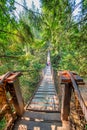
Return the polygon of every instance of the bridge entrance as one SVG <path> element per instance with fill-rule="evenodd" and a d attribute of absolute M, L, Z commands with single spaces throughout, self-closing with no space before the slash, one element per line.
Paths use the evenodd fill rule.
<path fill-rule="evenodd" d="M 77 110 L 78 109 L 80 104 L 80 106 L 84 116 L 84 118 L 87 122 L 87 107 L 85 101 L 82 96 L 80 91 L 79 88 L 80 85 L 84 85 L 83 79 L 75 73 L 73 72 L 65 71 L 61 71 L 57 74 L 59 74 L 57 78 L 58 82 L 58 91 L 61 87 L 61 92 L 60 90 L 61 96 L 62 98 L 59 97 L 57 93 L 58 93 L 55 87 L 54 82 L 51 66 L 51 64 L 47 64 L 46 69 L 46 71 L 40 85 L 37 88 L 31 99 L 25 108 L 24 109 L 24 104 L 21 92 L 18 77 L 22 74 L 19 72 L 9 72 L 2 76 L 0 76 L 0 118 L 1 120 L 4 116 L 6 119 L 6 123 L 7 125 L 5 130 L 12 130 L 12 126 L 11 128 L 10 126 L 14 125 L 13 130 L 60 130 L 70 130 L 69 119 L 70 110 L 70 106 L 71 96 L 73 92 L 75 96 L 75 102 Z M 50 62 L 50 56 L 48 52 L 48 55 L 47 62 L 51 63 Z M 16 120 L 18 116 L 19 117 L 17 121 L 15 123 L 15 118 Z M 61 101 L 61 105 L 60 103 Z"/>

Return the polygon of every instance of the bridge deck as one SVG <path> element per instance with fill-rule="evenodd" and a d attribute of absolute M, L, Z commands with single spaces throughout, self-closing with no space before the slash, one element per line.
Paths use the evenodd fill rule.
<path fill-rule="evenodd" d="M 34 96 L 31 102 L 28 104 L 27 109 L 29 110 L 44 111 L 51 111 L 58 112 L 59 110 L 59 103 L 57 95 L 54 84 L 52 77 L 50 66 L 47 66 L 46 72 L 42 82 Z"/>
<path fill-rule="evenodd" d="M 51 72 L 51 67 L 49 66 L 47 66 L 46 72 L 42 82 L 41 83 L 32 99 L 27 106 L 24 114 L 15 124 L 13 130 L 67 130 L 65 129 L 69 130 L 70 129 L 69 127 L 69 123 L 67 122 L 63 122 L 62 124 L 61 120 L 61 116 L 60 111 L 59 102 L 56 91 L 53 80 Z"/>
<path fill-rule="evenodd" d="M 51 113 L 39 112 L 25 111 L 24 115 L 20 118 L 22 119 L 17 120 L 14 126 L 13 130 L 70 130 L 70 127 L 69 122 L 63 122 L 61 125 L 60 114 L 61 113 Z"/>

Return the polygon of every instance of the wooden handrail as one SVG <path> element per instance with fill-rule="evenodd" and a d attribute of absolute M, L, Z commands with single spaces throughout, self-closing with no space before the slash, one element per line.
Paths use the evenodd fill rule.
<path fill-rule="evenodd" d="M 6 126 L 6 130 L 8 126 L 9 127 L 10 124 L 14 121 L 18 114 L 18 116 L 21 116 L 23 114 L 24 110 L 24 104 L 22 96 L 20 86 L 18 77 L 22 74 L 19 72 L 7 72 L 7 73 L 1 76 L 0 77 L 0 120 L 4 119 L 3 118 L 4 116 L 7 124 Z M 6 94 L 9 93 L 9 96 Z M 15 111 L 16 114 L 14 114 Z M 14 109 L 14 112 L 13 111 Z"/>
<path fill-rule="evenodd" d="M 72 73 L 67 71 L 67 73 L 70 77 L 71 79 L 72 85 L 76 94 L 80 104 L 84 115 L 87 122 L 87 108 L 84 101 L 82 97 L 79 89 L 78 86 L 75 81 Z"/>
<path fill-rule="evenodd" d="M 1 76 L 0 77 L 0 83 L 1 85 L 4 81 L 7 82 L 12 82 L 18 77 L 23 74 L 20 73 L 22 72 L 7 72 L 7 73 Z"/>
<path fill-rule="evenodd" d="M 66 104 L 67 103 L 67 93 L 69 96 L 69 89 L 71 89 L 71 86 L 73 88 L 79 102 L 82 109 L 82 111 L 84 115 L 86 122 L 87 120 L 87 107 L 83 99 L 80 91 L 78 85 L 84 85 L 83 79 L 78 75 L 76 73 L 68 71 L 60 71 L 59 74 L 61 78 L 61 83 L 66 85 L 65 86 L 65 87 L 63 88 L 65 92 L 63 93 L 66 94 L 66 95 L 63 95 L 64 98 L 62 102 L 63 102 L 63 109 L 64 107 L 63 111 L 63 115 L 66 115 L 67 112 L 64 110 L 66 107 L 65 103 Z M 69 102 L 68 104 L 68 105 L 70 109 Z M 66 86 L 67 84 L 68 86 L 66 88 Z M 68 119 L 68 114 L 67 117 Z M 69 98 L 68 100 L 70 100 Z"/>
<path fill-rule="evenodd" d="M 0 84 L 4 83 L 2 82 L 13 72 L 7 72 L 5 75 L 4 74 L 0 80 Z"/>

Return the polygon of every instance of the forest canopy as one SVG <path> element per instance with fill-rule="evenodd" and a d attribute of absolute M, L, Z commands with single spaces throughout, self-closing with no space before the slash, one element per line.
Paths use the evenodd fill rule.
<path fill-rule="evenodd" d="M 6 73 L 7 71 L 20 70 L 38 71 L 42 71 L 40 70 L 45 67 L 47 51 L 50 50 L 51 54 L 51 59 L 52 65 L 55 70 L 68 70 L 75 71 L 84 76 L 86 76 L 87 74 L 87 0 L 81 0 L 81 2 L 77 4 L 75 0 L 71 1 L 72 0 L 48 0 L 40 0 L 41 8 L 41 12 L 40 10 L 35 8 L 34 2 L 32 3 L 32 7 L 30 10 L 28 7 L 26 0 L 23 0 L 23 3 L 18 3 L 17 1 L 13 0 L 1 0 L 0 3 L 0 74 Z M 18 12 L 16 8 L 15 3 L 23 7 L 23 11 L 19 13 Z M 78 6 L 80 6 L 80 8 L 79 13 L 73 16 L 73 12 L 75 11 Z M 17 17 L 18 14 L 18 19 Z"/>

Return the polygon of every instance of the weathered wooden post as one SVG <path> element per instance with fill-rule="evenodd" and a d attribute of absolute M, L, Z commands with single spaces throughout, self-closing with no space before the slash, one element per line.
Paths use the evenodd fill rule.
<path fill-rule="evenodd" d="M 2 119 L 5 114 L 6 119 L 7 123 L 8 121 L 11 117 L 12 116 L 11 112 L 12 112 L 10 109 L 9 104 L 8 104 L 6 95 L 5 84 L 0 84 L 0 121 Z M 7 113 L 8 113 L 8 114 L 7 115 Z"/>
<path fill-rule="evenodd" d="M 70 83 L 66 83 L 66 84 L 62 86 L 62 107 L 61 112 L 62 120 L 68 121 L 68 119 L 70 112 L 70 102 L 71 98 L 72 86 Z"/>
<path fill-rule="evenodd" d="M 23 114 L 24 110 L 24 101 L 23 100 L 21 91 L 18 77 L 20 75 L 18 74 L 15 78 L 11 77 L 10 78 L 8 78 L 12 80 L 9 80 L 8 81 L 8 90 L 12 97 L 12 100 L 16 111 L 17 115 L 21 116 Z M 13 80 L 11 79 L 11 78 L 13 78 Z"/>
<path fill-rule="evenodd" d="M 71 81 L 69 77 L 66 73 L 63 72 L 62 74 L 61 70 L 58 74 L 58 81 L 59 81 L 58 85 L 61 89 L 60 88 L 61 92 L 61 116 L 62 120 L 68 121 L 69 116 L 70 112 L 70 102 L 71 98 L 72 86 Z"/>
<path fill-rule="evenodd" d="M 61 84 L 61 80 L 59 72 L 58 73 L 57 77 L 58 75 L 58 84 L 57 89 L 59 100 L 60 106 L 61 108 L 62 103 L 61 105 L 62 95 L 62 88 L 63 84 Z"/>
<path fill-rule="evenodd" d="M 6 121 L 7 124 L 11 124 L 10 123 L 13 119 L 14 118 L 12 112 L 10 105 L 10 104 L 7 98 L 7 94 L 5 93 L 7 93 L 6 88 L 6 83 L 5 79 L 8 75 L 9 77 L 10 72 L 7 72 L 5 75 L 1 76 L 0 77 L 0 120 L 4 119 L 2 118 L 5 117 Z"/>

